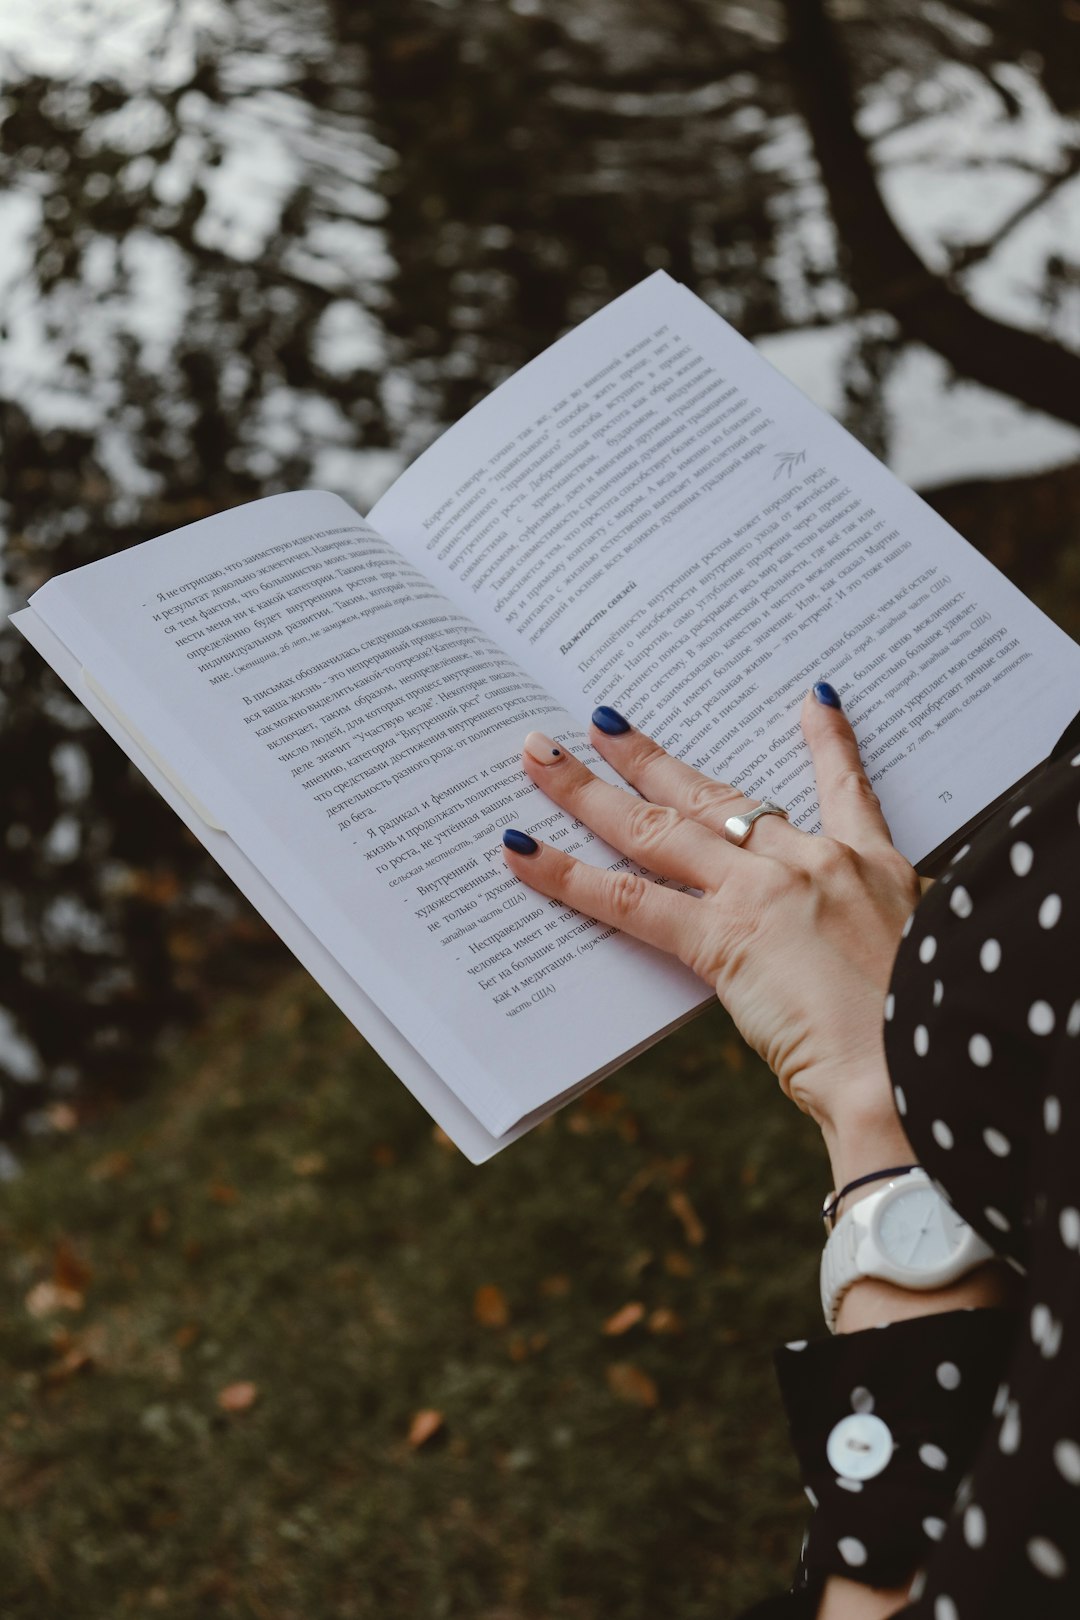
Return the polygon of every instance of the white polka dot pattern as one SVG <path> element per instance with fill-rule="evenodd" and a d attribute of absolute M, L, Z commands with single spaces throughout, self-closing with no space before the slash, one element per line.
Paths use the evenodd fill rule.
<path fill-rule="evenodd" d="M 917 1158 L 954 1206 L 1010 1266 L 1021 1306 L 1018 1312 L 956 1311 L 896 1323 L 880 1333 L 841 1335 L 847 1376 L 830 1387 L 829 1425 L 884 1421 L 894 1439 L 887 1463 L 863 1482 L 854 1468 L 821 1476 L 809 1568 L 848 1573 L 869 1585 L 909 1585 L 916 1620 L 984 1620 L 1000 1590 L 1009 1592 L 1009 1614 L 1080 1614 L 1080 1312 L 1080 952 L 1080 752 L 1074 756 L 1030 778 L 1023 793 L 952 857 L 950 867 L 906 921 L 885 1003 L 884 1036 L 892 1095 Z M 886 1544 L 896 1549 L 897 1515 L 905 1516 L 910 1556 L 900 1576 L 881 1562 Z M 1000 1347 L 990 1359 L 987 1322 L 1002 1319 Z M 981 1339 L 964 1339 L 960 1325 L 970 1318 Z"/>
<path fill-rule="evenodd" d="M 981 1068 L 989 1065 L 993 1055 L 991 1043 L 986 1035 L 982 1033 L 974 1033 L 968 1043 L 968 1053 L 972 1062 Z"/>
<path fill-rule="evenodd" d="M 1055 1022 L 1055 1018 L 1053 1010 L 1049 1003 L 1044 1000 L 1040 999 L 1032 1003 L 1029 1009 L 1027 1018 L 1028 1026 L 1032 1033 L 1038 1036 L 1046 1036 L 1053 1032 Z"/>
<path fill-rule="evenodd" d="M 1064 1554 L 1058 1546 L 1048 1538 L 1036 1535 L 1027 1542 L 1027 1552 L 1032 1564 L 1038 1572 L 1051 1580 L 1061 1580 L 1066 1574 L 1068 1566 Z"/>
<path fill-rule="evenodd" d="M 1054 928 L 1060 919 L 1062 910 L 1062 900 L 1058 894 L 1052 893 L 1045 898 L 1040 906 L 1038 914 L 1038 922 L 1040 927 L 1046 930 Z"/>
<path fill-rule="evenodd" d="M 1009 858 L 1013 872 L 1020 877 L 1026 876 L 1031 870 L 1034 859 L 1034 853 L 1030 845 L 1023 841 L 1017 841 L 1011 848 Z"/>
<path fill-rule="evenodd" d="M 966 1508 L 963 1518 L 963 1536 L 969 1547 L 977 1549 L 984 1545 L 986 1538 L 986 1520 L 984 1512 L 980 1506 L 973 1503 Z"/>
<path fill-rule="evenodd" d="M 1010 1456 L 1018 1451 L 1021 1439 L 1021 1425 L 1018 1405 L 1010 1400 L 1006 1406 L 1000 1430 L 998 1443 L 1001 1451 Z"/>
<path fill-rule="evenodd" d="M 1070 1439 L 1060 1439 L 1053 1448 L 1053 1460 L 1062 1477 L 1071 1485 L 1080 1486 L 1080 1444 Z"/>

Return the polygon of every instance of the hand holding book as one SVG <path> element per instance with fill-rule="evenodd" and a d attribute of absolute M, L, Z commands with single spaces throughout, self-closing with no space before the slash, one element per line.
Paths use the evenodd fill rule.
<path fill-rule="evenodd" d="M 893 844 L 881 807 L 861 764 L 857 741 L 830 687 L 820 685 L 805 697 L 800 718 L 815 772 L 824 831 L 813 837 L 779 816 L 762 816 L 741 847 L 727 840 L 724 823 L 751 803 L 738 790 L 694 770 L 606 707 L 595 713 L 589 743 L 636 792 L 628 792 L 598 777 L 563 746 L 534 731 L 526 741 L 521 761 L 529 778 L 548 798 L 610 845 L 660 877 L 652 882 L 630 870 L 601 869 L 537 840 L 504 837 L 504 857 L 511 871 L 532 889 L 677 958 L 714 990 L 747 1041 L 773 1069 L 785 1093 L 835 1141 L 846 1138 L 849 1118 L 895 1138 L 901 1133 L 884 1068 L 881 1035 L 885 994 L 903 926 L 919 898 L 919 877 Z"/>

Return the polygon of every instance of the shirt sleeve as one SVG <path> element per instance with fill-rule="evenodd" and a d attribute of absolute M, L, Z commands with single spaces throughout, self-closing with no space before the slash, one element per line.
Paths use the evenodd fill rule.
<path fill-rule="evenodd" d="M 813 1510 L 795 1581 L 796 1589 L 816 1586 L 833 1573 L 874 1586 L 896 1586 L 912 1576 L 944 1533 L 958 1485 L 972 1467 L 1017 1330 L 1015 1311 L 973 1309 L 921 1317 L 828 1339 L 786 1345 L 775 1354 L 778 1378 L 806 1494 Z"/>

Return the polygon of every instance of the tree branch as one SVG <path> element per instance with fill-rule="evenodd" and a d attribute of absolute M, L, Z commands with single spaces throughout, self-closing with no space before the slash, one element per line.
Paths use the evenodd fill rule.
<path fill-rule="evenodd" d="M 980 243 L 971 244 L 958 250 L 954 255 L 951 268 L 954 273 L 967 270 L 987 258 L 1016 227 L 1037 210 L 1062 186 L 1080 174 L 1080 147 L 1071 151 L 1064 166 L 1054 174 L 1045 177 L 1042 185 L 1020 204 Z"/>
<path fill-rule="evenodd" d="M 957 372 L 1070 423 L 1080 425 L 1080 358 L 1053 342 L 981 314 L 951 285 L 929 269 L 902 235 L 885 207 L 867 147 L 856 126 L 854 96 L 848 66 L 822 0 L 782 0 L 788 27 L 788 56 L 793 83 L 813 144 L 851 283 L 864 306 L 892 313 L 907 338 L 927 344 L 945 358 Z"/>

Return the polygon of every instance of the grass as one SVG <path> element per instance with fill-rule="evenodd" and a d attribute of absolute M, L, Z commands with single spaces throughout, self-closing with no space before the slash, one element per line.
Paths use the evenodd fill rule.
<path fill-rule="evenodd" d="M 773 1382 L 770 1349 L 780 1338 L 816 1331 L 817 1206 L 827 1171 L 813 1131 L 744 1049 L 717 1007 L 482 1169 L 468 1165 L 307 980 L 289 979 L 259 1005 L 236 1003 L 179 1050 L 149 1097 L 95 1131 L 35 1148 L 23 1177 L 6 1189 L 0 1237 L 0 1612 L 6 1620 L 118 1620 L 128 1615 L 257 1620 L 467 1620 L 718 1620 L 788 1581 L 804 1514 Z M 409 1443 L 419 1411 L 442 1419 L 426 1443 Z"/>

